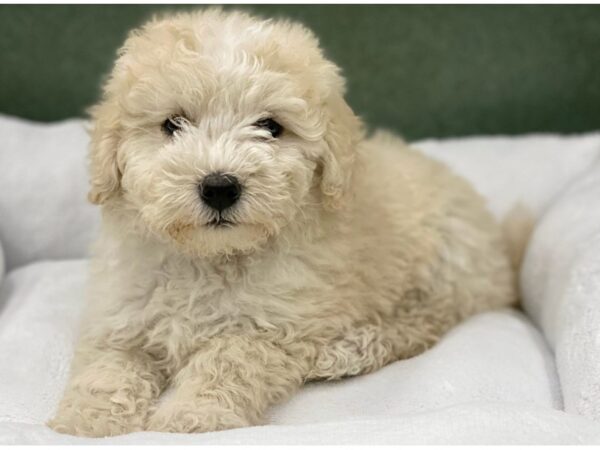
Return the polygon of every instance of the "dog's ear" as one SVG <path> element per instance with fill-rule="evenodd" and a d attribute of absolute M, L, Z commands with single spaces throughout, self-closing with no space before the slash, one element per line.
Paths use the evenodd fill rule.
<path fill-rule="evenodd" d="M 121 174 L 117 162 L 117 150 L 120 139 L 118 112 L 117 107 L 108 101 L 94 107 L 90 111 L 93 121 L 90 146 L 90 166 L 91 188 L 87 198 L 91 203 L 101 204 L 120 191 Z"/>
<path fill-rule="evenodd" d="M 345 101 L 342 94 L 335 93 L 328 101 L 329 120 L 325 137 L 326 150 L 322 157 L 322 169 L 321 190 L 324 196 L 325 206 L 334 209 L 339 208 L 343 202 L 343 198 L 348 189 L 352 176 L 356 146 L 363 137 L 363 124 Z"/>

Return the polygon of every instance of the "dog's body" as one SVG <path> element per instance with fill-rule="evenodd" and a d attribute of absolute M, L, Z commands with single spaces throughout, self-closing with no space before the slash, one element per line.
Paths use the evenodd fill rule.
<path fill-rule="evenodd" d="M 402 141 L 382 132 L 369 140 L 362 139 L 360 123 L 342 100 L 343 88 L 334 66 L 322 58 L 313 38 L 301 26 L 260 22 L 243 14 L 210 11 L 156 22 L 130 38 L 107 90 L 105 99 L 95 112 L 96 123 L 92 143 L 92 200 L 103 205 L 103 230 L 95 248 L 90 286 L 90 301 L 66 394 L 51 425 L 57 431 L 98 437 L 144 429 L 185 432 L 210 431 L 259 423 L 267 407 L 288 397 L 308 379 L 333 379 L 370 372 L 394 360 L 410 357 L 427 349 L 453 325 L 473 313 L 510 304 L 516 299 L 513 278 L 500 231 L 471 186 L 439 164 L 406 147 Z M 187 112 L 185 125 L 169 140 L 144 123 L 144 115 L 167 116 L 173 112 L 160 105 L 141 105 L 144 86 L 162 94 L 161 83 L 180 74 L 189 97 L 192 81 L 212 79 L 196 90 L 204 114 L 189 113 L 191 98 L 174 100 Z M 242 186 L 233 206 L 215 213 L 200 201 L 195 183 L 224 171 Z M 196 79 L 184 58 L 193 59 L 192 52 L 213 53 L 220 48 L 216 73 L 205 67 Z M 266 136 L 258 129 L 265 111 L 282 121 L 287 134 Z M 171 65 L 162 65 L 160 75 L 138 68 L 153 65 L 152 56 L 168 57 Z M 227 62 L 240 46 L 253 49 L 248 53 L 227 70 Z M 303 50 L 283 56 L 278 41 L 283 35 L 286 46 Z M 276 84 L 271 97 L 260 89 L 265 78 Z M 174 394 L 159 404 L 157 398 L 168 387 L 174 387 Z M 148 47 L 158 41 L 170 51 Z M 224 89 L 235 95 L 218 100 Z M 213 88 L 210 101 L 202 94 Z M 221 75 L 230 81 L 219 85 Z"/>

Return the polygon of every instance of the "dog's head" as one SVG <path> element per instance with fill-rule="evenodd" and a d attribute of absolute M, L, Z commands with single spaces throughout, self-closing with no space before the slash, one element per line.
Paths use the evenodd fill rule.
<path fill-rule="evenodd" d="M 321 208 L 336 208 L 341 205 L 352 174 L 353 151 L 362 134 L 361 123 L 344 101 L 344 81 L 335 65 L 324 58 L 312 33 L 298 24 L 260 20 L 239 12 L 231 13 L 211 9 L 152 21 L 130 35 L 122 49 L 105 89 L 102 102 L 91 110 L 94 122 L 91 149 L 91 202 L 129 210 L 144 229 L 197 254 L 230 253 L 254 249 L 294 221 L 310 220 L 306 215 Z"/>

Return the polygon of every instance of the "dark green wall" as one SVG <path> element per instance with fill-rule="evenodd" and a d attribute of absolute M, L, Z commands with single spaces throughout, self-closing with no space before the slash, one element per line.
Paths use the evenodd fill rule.
<path fill-rule="evenodd" d="M 349 102 L 370 124 L 398 130 L 410 138 L 487 133 L 519 133 L 535 131 L 575 132 L 600 128 L 600 6 L 450 5 L 435 6 L 385 5 L 261 5 L 241 7 L 269 16 L 287 16 L 304 22 L 318 34 L 328 55 L 342 67 L 349 81 Z M 191 8 L 155 5 L 1 5 L 0 10 L 0 112 L 46 121 L 80 115 L 97 98 L 101 79 L 110 69 L 112 60 L 128 29 L 141 23 L 153 10 Z"/>

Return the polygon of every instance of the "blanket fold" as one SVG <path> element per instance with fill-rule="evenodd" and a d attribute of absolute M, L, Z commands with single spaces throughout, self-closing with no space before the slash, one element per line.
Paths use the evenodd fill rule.
<path fill-rule="evenodd" d="M 555 202 L 536 227 L 528 248 L 521 276 L 521 283 L 526 311 L 541 328 L 554 351 L 563 394 L 566 411 L 585 416 L 600 422 L 600 195 L 600 164 L 597 164 L 567 189 Z"/>

